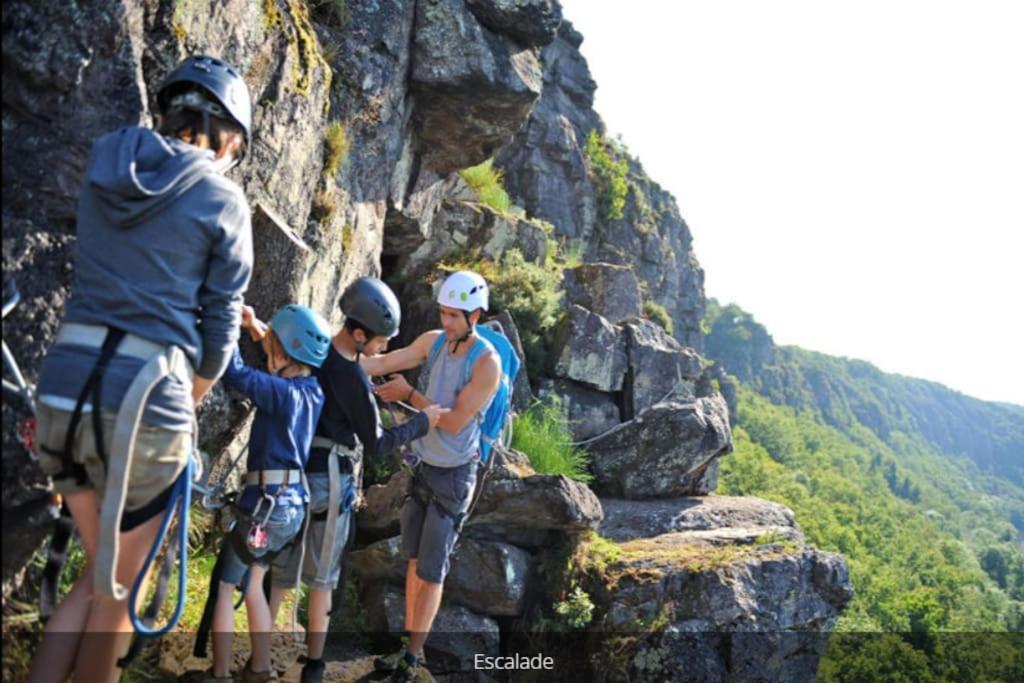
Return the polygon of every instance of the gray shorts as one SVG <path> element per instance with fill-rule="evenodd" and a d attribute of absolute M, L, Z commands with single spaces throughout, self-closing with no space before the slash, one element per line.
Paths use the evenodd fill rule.
<path fill-rule="evenodd" d="M 276 569 L 284 566 L 292 548 L 297 547 L 301 549 L 301 538 L 297 538 L 302 531 L 302 526 L 305 515 L 304 507 L 282 506 L 274 509 L 267 523 L 268 541 L 267 547 L 252 553 L 256 558 L 254 563 L 265 567 L 270 566 Z M 238 516 L 235 528 L 224 536 L 220 550 L 222 565 L 220 581 L 236 585 L 240 584 L 245 573 L 249 566 L 236 551 L 229 537 L 231 535 L 239 535 L 242 540 L 246 538 L 252 523 L 248 518 Z M 266 554 L 280 551 L 270 561 L 263 559 Z M 291 548 L 284 548 L 291 542 Z"/>
<path fill-rule="evenodd" d="M 275 565 L 271 580 L 273 586 L 288 589 L 296 586 L 301 561 L 303 582 L 313 589 L 332 590 L 337 587 L 341 571 L 342 558 L 354 519 L 355 483 L 353 474 L 340 474 L 341 498 L 341 510 L 337 516 L 333 543 L 324 558 L 323 538 L 326 532 L 329 500 L 329 477 L 327 473 L 306 474 L 310 492 L 309 523 L 304 553 L 296 546 L 284 551 L 287 557 L 280 567 Z"/>
<path fill-rule="evenodd" d="M 449 557 L 453 549 L 459 533 L 458 523 L 468 510 L 475 487 L 478 463 L 474 460 L 462 465 L 450 468 L 437 467 L 422 463 L 417 467 L 416 474 L 410 481 L 410 493 L 403 506 L 401 514 L 401 551 L 403 559 L 417 559 L 417 574 L 420 579 L 434 583 L 442 583 L 449 570 Z M 429 493 L 433 495 L 433 501 L 424 505 L 425 500 L 429 500 Z"/>

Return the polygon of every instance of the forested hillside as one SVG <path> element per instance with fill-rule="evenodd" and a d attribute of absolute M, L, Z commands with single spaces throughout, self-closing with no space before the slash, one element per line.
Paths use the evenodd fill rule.
<path fill-rule="evenodd" d="M 707 355 L 722 365 L 724 369 L 774 403 L 817 412 L 825 422 L 844 431 L 863 426 L 902 453 L 905 437 L 919 437 L 938 454 L 967 456 L 985 470 L 1024 486 L 1024 407 L 978 400 L 933 382 L 886 373 L 867 362 L 825 355 L 791 346 L 776 346 L 766 328 L 736 305 L 722 306 L 712 298 L 707 304 Z"/>
<path fill-rule="evenodd" d="M 836 627 L 846 634 L 833 638 L 820 670 L 823 680 L 853 680 L 902 675 L 912 680 L 1019 680 L 1024 668 L 1018 632 L 1001 640 L 985 633 L 1024 631 L 1024 491 L 1019 484 L 1024 428 L 1024 410 L 973 400 L 932 383 L 882 373 L 869 364 L 774 345 L 765 328 L 736 306 L 721 307 L 709 304 L 707 352 L 738 382 L 733 454 L 722 461 L 720 493 L 761 496 L 790 505 L 810 542 L 848 557 L 856 595 Z M 968 448 L 972 442 L 985 450 L 981 456 L 969 450 L 942 450 L 939 444 L 957 441 Z M 892 636 L 863 636 L 858 634 L 885 631 Z M 944 415 L 942 429 L 933 421 Z"/>

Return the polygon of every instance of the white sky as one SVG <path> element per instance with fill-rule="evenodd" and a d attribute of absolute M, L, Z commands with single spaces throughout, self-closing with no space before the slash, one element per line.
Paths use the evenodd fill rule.
<path fill-rule="evenodd" d="M 866 0 L 842 3 L 819 0 L 630 0 L 563 0 L 564 14 L 585 37 L 581 49 L 598 84 L 596 107 L 613 134 L 619 133 L 655 180 L 674 194 L 693 233 L 696 254 L 705 269 L 707 295 L 742 306 L 768 327 L 778 343 L 868 360 L 887 371 L 931 379 L 976 397 L 1024 404 L 1024 132 L 1024 1 Z"/>

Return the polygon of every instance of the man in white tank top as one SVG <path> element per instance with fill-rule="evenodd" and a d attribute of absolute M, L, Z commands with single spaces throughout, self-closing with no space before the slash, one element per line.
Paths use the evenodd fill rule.
<path fill-rule="evenodd" d="M 475 332 L 475 326 L 488 306 L 488 288 L 483 278 L 474 272 L 459 271 L 446 278 L 439 295 L 441 329 L 426 332 L 405 348 L 361 361 L 363 368 L 370 376 L 386 375 L 430 363 L 421 371 L 421 391 L 414 388 L 399 374 L 375 390 L 384 401 L 403 401 L 420 410 L 435 403 L 450 409 L 427 434 L 412 445 L 420 462 L 415 466 L 409 494 L 401 512 L 402 554 L 408 561 L 406 577 L 405 644 L 396 656 L 376 660 L 379 669 L 394 669 L 391 681 L 412 681 L 423 660 L 423 647 L 442 599 L 443 582 L 449 568 L 449 560 L 474 490 L 479 459 L 480 419 L 498 388 L 501 374 L 500 360 L 493 349 L 479 354 L 468 376 L 464 366 L 473 347 L 485 343 Z"/>

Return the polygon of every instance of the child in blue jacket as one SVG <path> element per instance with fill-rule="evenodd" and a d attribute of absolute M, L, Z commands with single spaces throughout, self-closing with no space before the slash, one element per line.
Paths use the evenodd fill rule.
<path fill-rule="evenodd" d="M 234 612 L 232 603 L 234 590 L 248 570 L 250 574 L 245 600 L 253 653 L 240 680 L 251 683 L 271 680 L 270 640 L 273 627 L 269 607 L 263 591 L 263 575 L 282 549 L 300 538 L 308 495 L 302 475 L 325 398 L 311 368 L 322 366 L 330 344 L 330 330 L 324 318 L 305 306 L 287 305 L 276 312 L 266 329 L 249 306 L 243 309 L 243 326 L 266 350 L 268 374 L 244 365 L 237 348 L 223 377 L 224 383 L 253 400 L 256 410 L 250 437 L 245 485 L 234 505 L 235 519 L 233 527 L 225 535 L 218 560 L 220 575 L 213 621 L 214 666 L 208 681 L 230 681 Z"/>

